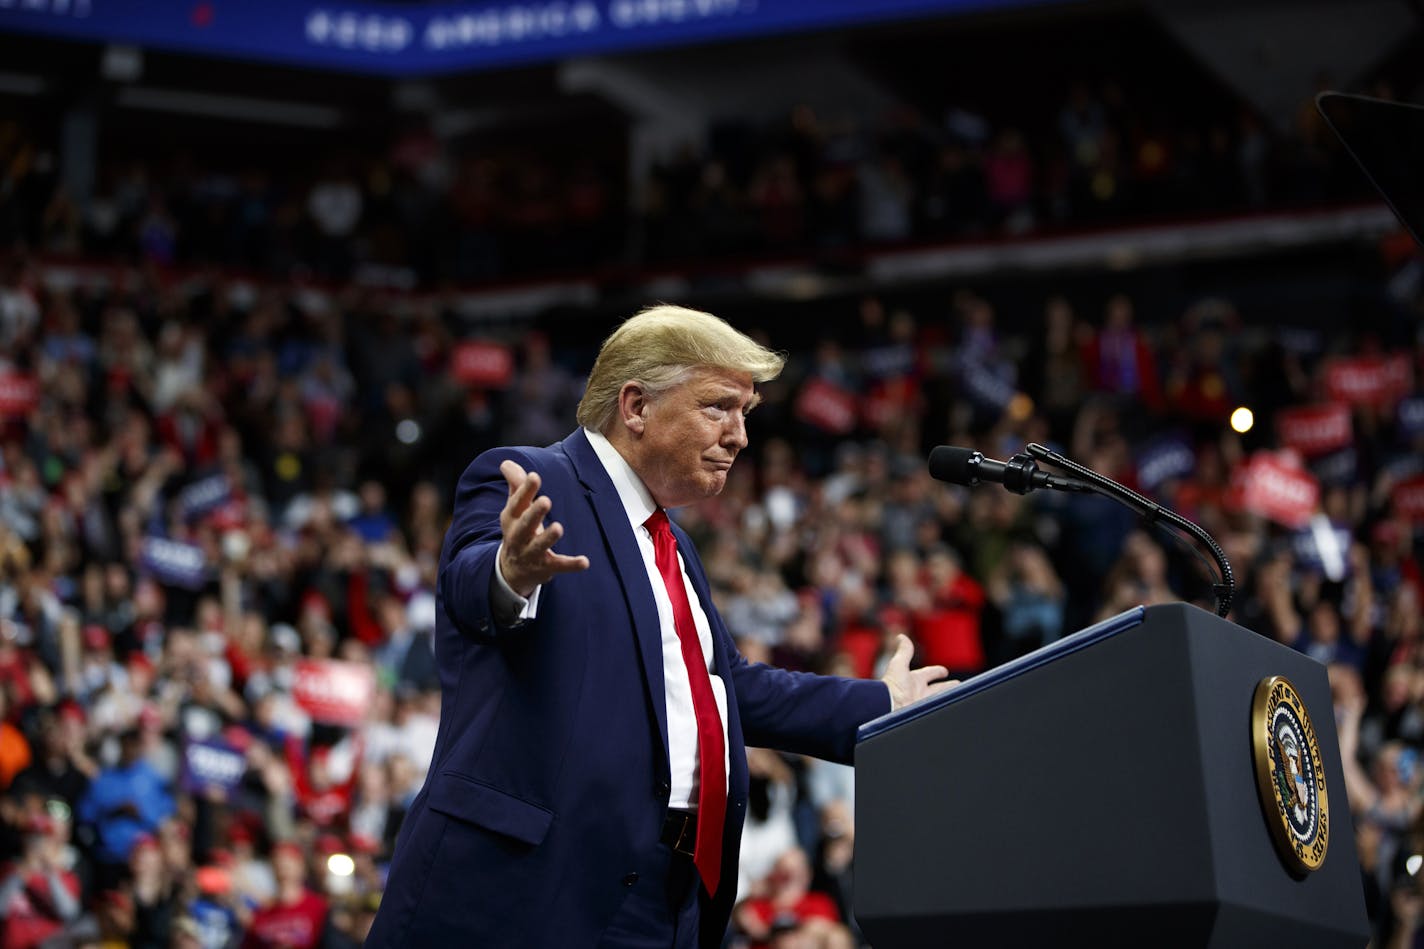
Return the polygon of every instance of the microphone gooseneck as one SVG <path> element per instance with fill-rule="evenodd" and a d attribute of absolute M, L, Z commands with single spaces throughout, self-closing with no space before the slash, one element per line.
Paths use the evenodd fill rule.
<path fill-rule="evenodd" d="M 1208 550 L 1216 564 L 1220 580 L 1212 584 L 1216 602 L 1216 613 L 1223 618 L 1229 613 L 1234 597 L 1235 585 L 1234 572 L 1222 548 L 1206 530 L 1188 519 L 1115 481 L 1040 444 L 1031 443 L 1025 447 L 1029 455 L 1068 472 L 1089 485 L 1098 493 L 1118 501 L 1136 512 L 1150 524 L 1162 522 L 1174 527 L 1196 539 Z"/>
<path fill-rule="evenodd" d="M 1233 570 L 1222 548 L 1208 532 L 1190 520 L 1113 480 L 1037 443 L 1031 443 L 1007 462 L 995 461 L 974 450 L 956 446 L 938 446 L 931 451 L 928 461 L 929 473 L 938 480 L 972 487 L 987 482 L 997 483 L 1013 493 L 1023 495 L 1040 488 L 1074 492 L 1092 492 L 1115 500 L 1136 512 L 1151 525 L 1166 524 L 1197 540 L 1210 554 L 1216 565 L 1218 578 L 1212 582 L 1217 614 L 1224 617 L 1229 613 L 1234 597 L 1235 583 Z M 1041 470 L 1038 460 L 1067 473 L 1063 474 Z M 1188 546 L 1200 558 L 1199 552 Z"/>

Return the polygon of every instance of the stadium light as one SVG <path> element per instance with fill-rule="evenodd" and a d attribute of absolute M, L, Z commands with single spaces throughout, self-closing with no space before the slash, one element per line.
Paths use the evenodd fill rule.
<path fill-rule="evenodd" d="M 355 866 L 354 860 L 348 855 L 344 853 L 335 853 L 328 856 L 327 867 L 330 873 L 339 877 L 348 877 L 354 874 Z"/>
<path fill-rule="evenodd" d="M 1250 431 L 1254 424 L 1254 413 L 1248 408 L 1243 406 L 1235 409 L 1230 416 L 1230 424 L 1232 429 L 1239 434 L 1244 434 Z"/>

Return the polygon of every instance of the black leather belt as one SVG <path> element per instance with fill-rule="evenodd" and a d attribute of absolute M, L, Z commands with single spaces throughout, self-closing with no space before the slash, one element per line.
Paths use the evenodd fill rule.
<path fill-rule="evenodd" d="M 688 811 L 673 809 L 669 809 L 664 822 L 660 839 L 676 853 L 690 857 L 694 855 L 696 836 L 696 814 Z"/>

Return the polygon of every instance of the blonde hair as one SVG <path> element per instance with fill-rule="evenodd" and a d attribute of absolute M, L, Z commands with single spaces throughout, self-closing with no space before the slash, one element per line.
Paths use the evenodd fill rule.
<path fill-rule="evenodd" d="M 606 434 L 616 415 L 619 393 L 626 382 L 637 381 L 652 399 L 684 381 L 695 368 L 717 368 L 749 373 L 757 383 L 775 378 L 784 367 L 785 356 L 773 352 L 709 313 L 671 305 L 658 305 L 646 308 L 620 325 L 603 343 L 593 367 L 577 411 L 578 424 Z"/>

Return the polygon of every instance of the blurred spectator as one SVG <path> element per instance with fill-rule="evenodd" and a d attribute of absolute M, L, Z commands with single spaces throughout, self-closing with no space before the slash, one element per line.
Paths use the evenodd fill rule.
<path fill-rule="evenodd" d="M 1072 420 L 1078 409 L 1090 381 L 1088 377 L 1083 336 L 1090 329 L 1077 320 L 1071 304 L 1060 295 L 1049 299 L 1044 308 L 1043 331 L 1034 337 L 1024 367 L 1024 376 L 1030 386 L 1028 393 L 1046 418 L 1055 439 L 1065 441 L 1071 432 Z"/>
<path fill-rule="evenodd" d="M 931 550 L 924 560 L 923 599 L 915 616 L 913 638 L 920 647 L 920 655 L 925 663 L 943 665 L 950 670 L 950 678 L 965 678 L 985 668 L 985 653 L 980 619 L 986 600 L 982 586 L 965 572 L 958 556 L 951 548 L 940 546 Z"/>
<path fill-rule="evenodd" d="M 1396 893 L 1398 885 L 1413 889 L 1415 884 L 1404 865 L 1410 833 L 1421 812 L 1420 786 L 1424 779 L 1418 767 L 1417 749 L 1394 742 L 1386 743 L 1375 755 L 1368 770 L 1359 761 L 1359 727 L 1366 699 L 1355 677 L 1347 673 L 1332 675 L 1332 682 L 1337 683 L 1342 761 L 1349 806 L 1356 825 L 1369 825 L 1371 837 L 1368 858 L 1375 865 L 1378 885 L 1384 893 Z M 1414 920 L 1404 919 L 1403 923 L 1409 927 Z"/>
<path fill-rule="evenodd" d="M 1021 133 L 1015 129 L 1007 129 L 1000 133 L 984 161 L 984 171 L 988 202 L 1000 226 L 1008 233 L 1021 234 L 1031 229 L 1035 222 L 1032 201 L 1033 196 L 1034 166 Z"/>
<path fill-rule="evenodd" d="M 1074 169 L 1085 171 L 1093 167 L 1101 150 L 1102 138 L 1107 128 L 1107 117 L 1102 103 L 1094 96 L 1086 82 L 1078 81 L 1070 86 L 1068 98 L 1058 115 L 1058 128 Z"/>
<path fill-rule="evenodd" d="M 151 841 L 161 822 L 173 813 L 173 804 L 161 778 L 149 763 L 142 759 L 142 735 L 137 727 L 129 727 L 119 736 L 119 761 L 113 766 L 104 768 L 94 778 L 80 804 L 78 817 L 81 822 L 92 827 L 96 835 L 95 853 L 100 881 L 110 883 L 117 880 L 136 846 L 142 841 Z"/>
<path fill-rule="evenodd" d="M 1065 593 L 1061 582 L 1042 548 L 1029 544 L 1016 544 L 988 581 L 988 595 L 1001 614 L 1001 639 L 990 664 L 996 665 L 1017 657 L 1055 640 L 1063 634 Z"/>
<path fill-rule="evenodd" d="M 804 196 L 793 159 L 786 155 L 775 155 L 764 162 L 750 180 L 747 199 L 759 218 L 758 225 L 768 249 L 777 250 L 802 246 L 804 239 Z"/>
<path fill-rule="evenodd" d="M 333 276 L 345 276 L 351 265 L 351 239 L 361 219 L 364 202 L 362 191 L 347 170 L 333 164 L 322 178 L 312 187 L 307 200 L 307 211 L 313 222 L 317 237 L 316 257 L 320 271 Z"/>
<path fill-rule="evenodd" d="M 97 914 L 100 936 L 99 943 L 104 946 L 128 946 L 134 933 L 134 911 L 133 900 L 127 891 L 122 889 L 108 889 L 100 893 L 97 899 Z"/>
<path fill-rule="evenodd" d="M 158 949 L 169 945 L 173 939 L 174 914 L 179 911 L 178 898 L 179 881 L 174 878 L 165 864 L 159 841 L 154 836 L 142 835 L 134 843 L 129 860 L 129 866 L 134 912 L 134 930 L 131 944 L 137 949 Z"/>
<path fill-rule="evenodd" d="M 341 899 L 333 903 L 328 927 L 325 931 L 322 944 L 324 949 L 357 949 L 364 944 L 379 905 L 379 898 L 375 893 L 359 897 Z"/>
<path fill-rule="evenodd" d="M 1175 413 L 1187 421 L 1219 425 L 1228 418 L 1233 408 L 1242 403 L 1242 384 L 1235 370 L 1240 360 L 1229 358 L 1228 347 L 1238 320 L 1229 305 L 1209 301 L 1193 308 L 1183 321 L 1182 333 L 1186 345 L 1179 350 L 1169 364 L 1163 386 L 1165 398 L 1169 399 Z"/>
<path fill-rule="evenodd" d="M 777 752 L 761 748 L 748 748 L 748 769 L 750 785 L 748 795 L 748 812 L 741 843 L 738 883 L 738 893 L 748 892 L 753 883 L 769 873 L 781 854 L 796 845 L 796 833 L 793 818 L 795 799 L 795 784 L 793 772 Z"/>
<path fill-rule="evenodd" d="M 17 774 L 11 788 L 12 795 L 18 798 L 29 796 L 60 799 L 73 811 L 84 797 L 91 781 L 99 772 L 98 764 L 88 755 L 85 745 L 83 713 L 76 703 L 70 702 L 61 706 L 57 713 L 46 713 L 40 717 L 38 726 L 40 735 L 33 763 Z"/>
<path fill-rule="evenodd" d="M 4 934 L 0 944 L 7 949 L 31 949 L 51 945 L 65 934 L 79 937 L 82 910 L 80 880 L 69 868 L 63 839 L 57 834 L 53 819 L 42 813 L 27 818 L 20 857 L 9 866 L 0 882 L 0 917 L 4 922 Z"/>
<path fill-rule="evenodd" d="M 191 936 L 200 949 L 229 949 L 240 941 L 244 918 L 248 912 L 235 888 L 232 873 L 233 863 L 231 853 L 222 850 L 213 852 L 214 862 L 195 868 L 191 898 L 174 924 L 176 938 L 180 930 L 191 930 Z"/>
<path fill-rule="evenodd" d="M 1100 618 L 1105 618 L 1137 605 L 1151 605 L 1173 602 L 1178 599 L 1168 582 L 1166 556 L 1161 547 L 1142 532 L 1133 532 L 1124 542 L 1122 555 L 1105 580 L 1105 592 Z"/>
<path fill-rule="evenodd" d="M 1363 666 L 1364 655 L 1362 650 L 1343 630 L 1338 606 L 1322 599 L 1310 609 L 1300 639 L 1294 644 L 1296 648 L 1325 665 L 1339 663 L 1359 669 Z"/>
<path fill-rule="evenodd" d="M 976 155 L 959 143 L 948 143 L 941 148 L 936 166 L 929 177 L 919 198 L 922 232 L 929 237 L 975 236 L 984 229 L 988 214 L 988 195 L 983 169 Z"/>
<path fill-rule="evenodd" d="M 866 239 L 878 243 L 894 243 L 906 240 L 911 234 L 911 213 L 912 187 L 897 157 L 892 154 L 885 153 L 861 164 L 858 175 L 858 182 L 862 205 L 861 218 L 861 233 Z"/>
<path fill-rule="evenodd" d="M 850 933 L 841 923 L 839 911 L 832 899 L 825 894 L 810 890 L 812 875 L 809 859 L 801 849 L 790 849 L 783 853 L 752 896 L 737 907 L 734 916 L 735 925 L 750 938 L 751 949 L 775 949 L 792 946 L 810 949 L 851 949 L 854 944 Z"/>
<path fill-rule="evenodd" d="M 327 900 L 307 888 L 306 855 L 296 843 L 284 841 L 275 846 L 272 853 L 272 862 L 277 888 L 274 898 L 254 913 L 242 944 L 245 949 L 315 949 L 321 944 L 328 908 Z"/>
<path fill-rule="evenodd" d="M 272 863 L 262 857 L 256 850 L 253 833 L 242 823 L 236 823 L 229 833 L 228 841 L 233 853 L 232 885 L 238 906 L 248 909 L 266 905 L 275 899 L 277 894 L 277 884 Z"/>
<path fill-rule="evenodd" d="M 29 743 L 24 734 L 6 718 L 8 712 L 7 689 L 0 687 L 0 788 L 8 788 L 17 776 L 25 771 L 30 765 L 32 756 Z"/>
<path fill-rule="evenodd" d="M 794 594 L 786 588 L 779 573 L 743 568 L 734 573 L 730 583 L 731 594 L 722 610 L 728 629 L 739 642 L 751 640 L 771 649 L 781 645 L 786 628 L 797 616 L 800 607 Z"/>
<path fill-rule="evenodd" d="M 566 433 L 567 420 L 571 417 L 581 395 L 581 383 L 575 380 L 570 372 L 553 360 L 549 339 L 543 333 L 530 333 L 523 340 L 523 363 L 511 390 L 505 427 L 514 443 L 541 446 L 559 440 Z"/>
<path fill-rule="evenodd" d="M 1126 295 L 1116 294 L 1108 301 L 1102 327 L 1084 347 L 1084 361 L 1089 381 L 1096 390 L 1139 400 L 1149 409 L 1158 409 L 1161 404 L 1156 358 L 1144 337 L 1135 324 L 1135 314 L 1132 302 Z"/>

